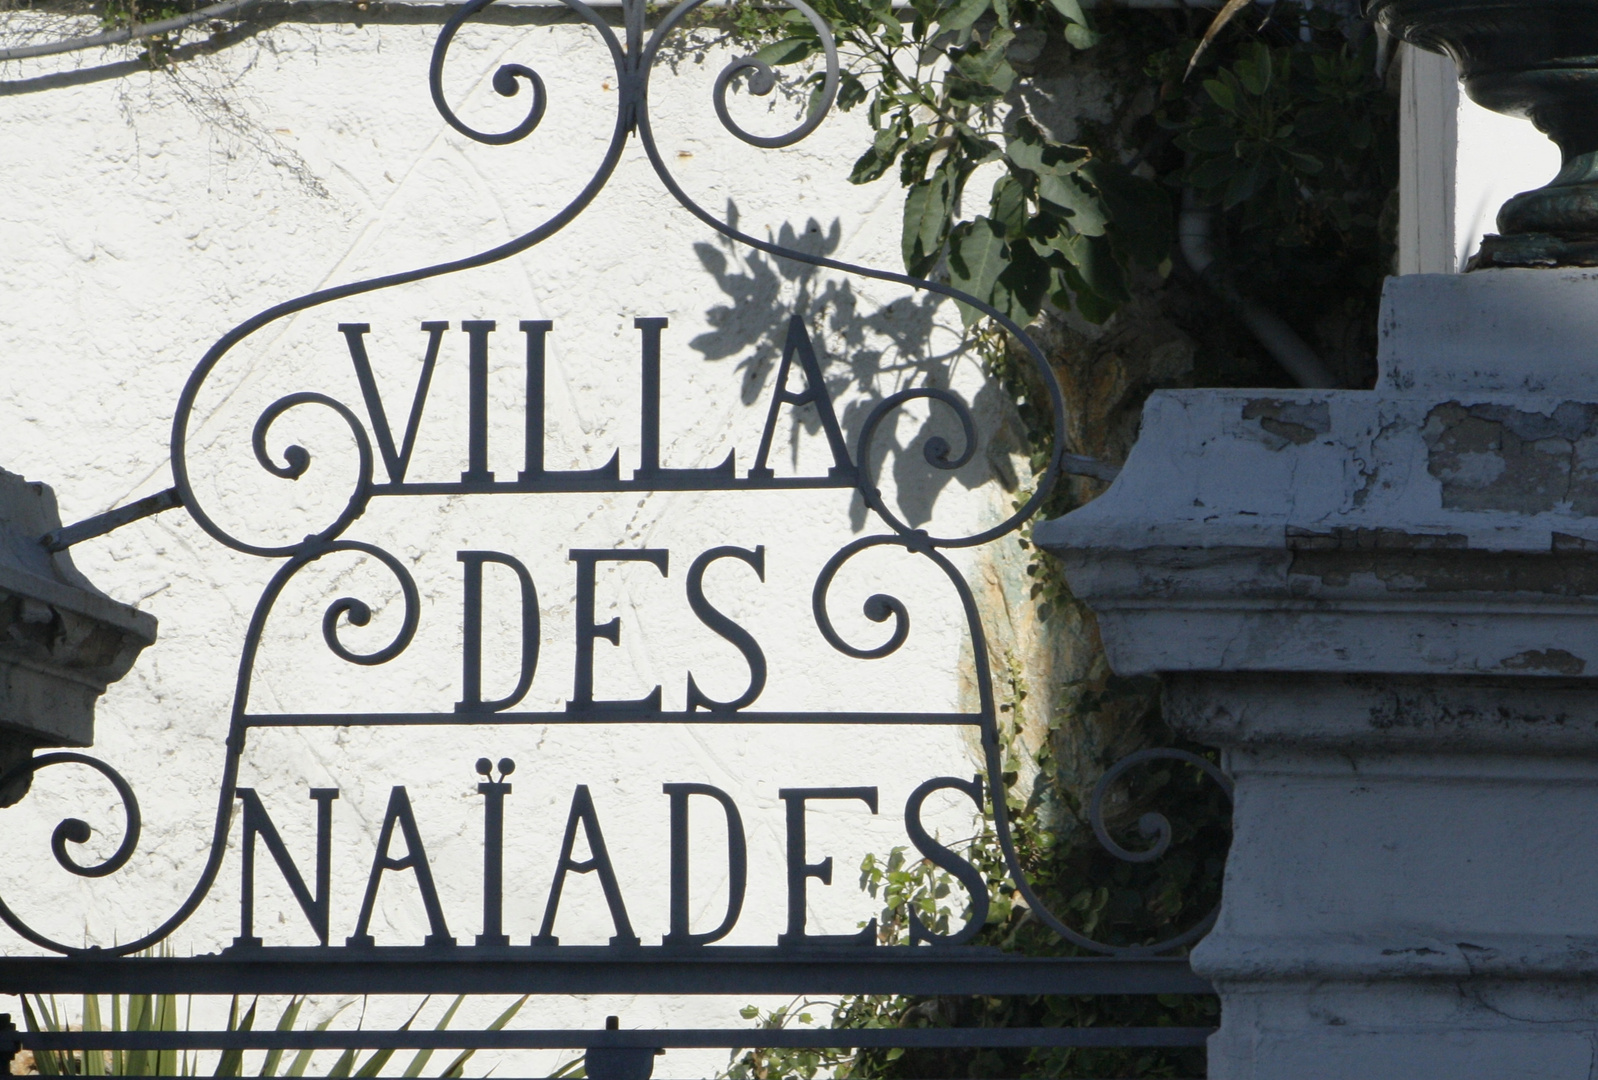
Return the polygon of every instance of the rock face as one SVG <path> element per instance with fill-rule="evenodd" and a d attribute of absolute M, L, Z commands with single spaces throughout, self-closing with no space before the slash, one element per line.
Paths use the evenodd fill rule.
<path fill-rule="evenodd" d="M 95 589 L 73 566 L 67 553 L 49 554 L 39 537 L 61 525 L 52 490 L 0 469 L 0 777 L 19 765 L 39 747 L 92 745 L 95 702 L 109 684 L 124 676 L 142 650 L 156 640 L 156 618 L 112 599 Z M 0 787 L 0 807 L 16 802 L 27 791 L 29 776 Z"/>
<path fill-rule="evenodd" d="M 1505 270 L 1390 280 L 1382 318 L 1382 380 L 1374 391 L 1179 391 L 1154 394 L 1126 469 L 1100 500 L 1036 530 L 1037 542 L 1064 558 L 1073 590 L 1097 612 L 1110 662 L 1121 674 L 1164 673 L 1167 719 L 1193 738 L 1219 748 L 1237 783 L 1232 844 L 1218 925 L 1192 956 L 1223 997 L 1223 1027 L 1210 1043 L 1211 1078 L 1590 1078 L 1598 1029 L 1598 864 L 1589 857 L 1598 817 L 1598 372 L 1591 346 L 1598 278 L 1579 272 Z"/>

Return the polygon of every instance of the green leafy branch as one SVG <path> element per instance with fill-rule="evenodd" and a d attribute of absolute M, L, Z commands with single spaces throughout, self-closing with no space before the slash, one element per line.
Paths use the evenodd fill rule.
<path fill-rule="evenodd" d="M 911 275 L 940 277 L 1024 325 L 1051 304 L 1103 323 L 1127 302 L 1138 273 L 1168 273 L 1174 241 L 1173 193 L 1186 185 L 1226 212 L 1242 207 L 1241 228 L 1271 230 L 1278 241 L 1303 244 L 1325 227 L 1374 234 L 1389 185 L 1375 168 L 1377 132 L 1390 124 L 1383 90 L 1374 73 L 1374 38 L 1332 11 L 1285 0 L 1270 18 L 1283 28 L 1234 26 L 1200 57 L 1200 25 L 1190 18 L 1130 27 L 1128 13 L 1104 13 L 1114 32 L 1095 27 L 1076 0 L 913 0 L 907 14 L 883 0 L 817 0 L 815 7 L 834 29 L 842 68 L 838 106 L 865 112 L 872 138 L 849 173 L 854 183 L 876 182 L 895 169 L 904 189 L 901 259 Z M 1125 71 L 1121 97 L 1152 102 L 1108 127 L 1083 124 L 1075 142 L 1056 140 L 1030 113 L 1018 90 L 1041 71 L 1068 68 L 1083 50 L 1109 48 L 1102 66 Z M 757 57 L 779 68 L 805 65 L 797 83 L 819 94 L 822 78 L 812 61 L 822 46 L 813 27 L 797 12 L 746 3 L 733 8 L 732 37 L 758 46 Z M 988 192 L 968 191 L 971 178 L 986 165 L 996 175 Z M 960 306 L 968 327 L 980 321 L 977 309 Z M 1194 63 L 1201 78 L 1185 78 Z"/>
<path fill-rule="evenodd" d="M 901 251 L 907 272 L 920 276 L 936 274 L 1023 324 L 1035 317 L 1048 299 L 1101 321 L 1126 299 L 1126 267 L 1157 268 L 1166 256 L 1171 228 L 1169 198 L 1152 181 L 1136 175 L 1098 148 L 1053 141 L 1008 99 L 1029 66 L 1053 40 L 1088 49 L 1099 40 L 1078 0 L 913 0 L 908 24 L 886 1 L 820 0 L 816 9 L 833 26 L 843 66 L 838 102 L 845 111 L 862 106 L 875 134 L 849 175 L 856 184 L 876 181 L 896 166 L 905 192 Z M 816 32 L 799 13 L 740 4 L 735 17 L 735 34 L 761 44 L 757 57 L 778 67 L 806 62 L 821 48 Z M 985 213 L 963 213 L 967 183 L 981 166 L 1000 166 Z M 981 318 L 977 309 L 961 305 L 967 326 Z M 819 89 L 817 72 L 807 82 Z"/>

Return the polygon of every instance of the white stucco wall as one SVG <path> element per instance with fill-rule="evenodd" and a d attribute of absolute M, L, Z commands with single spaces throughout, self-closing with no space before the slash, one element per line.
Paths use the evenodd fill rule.
<path fill-rule="evenodd" d="M 171 416 L 183 381 L 211 342 L 253 312 L 312 289 L 485 250 L 530 228 L 577 191 L 601 157 L 615 77 L 591 30 L 571 26 L 482 27 L 463 32 L 445 80 L 458 109 L 481 126 L 509 126 L 527 99 L 496 100 L 487 81 L 504 61 L 538 68 L 550 89 L 549 115 L 529 140 L 503 149 L 475 144 L 448 130 L 429 102 L 425 74 L 435 26 L 290 24 L 170 75 L 47 78 L 99 60 L 92 55 L 11 67 L 0 127 L 0 466 L 53 485 L 68 523 L 168 487 Z M 425 339 L 419 321 L 450 320 L 409 478 L 453 480 L 465 466 L 466 319 L 491 318 L 491 467 L 504 478 L 521 468 L 522 319 L 551 318 L 548 467 L 593 467 L 619 451 L 624 475 L 638 464 L 638 316 L 666 315 L 663 456 L 674 467 L 714 465 L 733 447 L 740 473 L 751 464 L 789 311 L 809 318 L 843 414 L 900 387 L 935 382 L 978 400 L 985 450 L 941 487 L 906 486 L 904 505 L 932 510 L 934 531 L 973 531 L 1009 509 L 985 447 L 1002 416 L 961 340 L 956 312 L 899 289 L 805 270 L 731 248 L 670 201 L 634 141 L 606 191 L 577 223 L 533 252 L 485 269 L 328 305 L 272 325 L 231 353 L 202 393 L 192 466 L 209 509 L 252 534 L 289 542 L 323 526 L 348 492 L 353 443 L 327 411 L 297 409 L 273 427 L 272 451 L 299 441 L 314 451 L 312 471 L 294 484 L 267 476 L 251 458 L 247 433 L 263 407 L 285 392 L 322 390 L 366 417 L 337 322 L 363 322 L 391 420 L 401 425 Z M 252 703 L 255 710 L 449 710 L 460 693 L 460 549 L 505 550 L 530 567 L 543 603 L 543 654 L 525 709 L 558 709 L 571 691 L 574 547 L 668 547 L 671 576 L 637 564 L 601 573 L 597 620 L 621 617 L 621 647 L 596 646 L 597 693 L 620 699 L 663 685 L 667 709 L 681 709 L 688 670 L 711 694 L 733 696 L 746 678 L 740 655 L 691 616 L 682 587 L 689 562 L 715 543 L 767 548 L 766 584 L 740 563 L 718 563 L 707 591 L 762 642 L 772 673 L 758 708 L 958 710 L 970 653 L 949 588 L 911 559 L 866 555 L 840 577 L 832 610 L 844 635 L 874 645 L 885 629 L 859 616 L 861 600 L 880 589 L 904 597 L 913 615 L 908 644 L 886 661 L 849 661 L 824 644 L 809 614 L 810 587 L 823 562 L 867 524 L 845 491 L 741 495 L 500 496 L 378 500 L 347 535 L 393 550 L 414 572 L 423 598 L 417 642 L 390 666 L 359 670 L 334 658 L 320 641 L 321 612 L 336 595 L 372 602 L 373 625 L 344 632 L 355 649 L 387 642 L 400 618 L 393 580 L 370 562 L 329 560 L 286 592 L 263 646 Z M 880 815 L 840 803 L 812 812 L 812 857 L 834 856 L 834 886 L 812 886 L 812 931 L 844 933 L 876 911 L 854 882 L 861 857 L 903 843 L 903 799 L 924 778 L 975 771 L 970 738 L 958 728 L 532 727 L 282 729 L 252 733 L 240 782 L 258 789 L 303 867 L 310 867 L 313 786 L 335 786 L 333 939 L 351 934 L 390 785 L 407 784 L 455 937 L 466 944 L 478 932 L 481 804 L 471 763 L 480 755 L 515 758 L 506 855 L 506 931 L 522 942 L 537 930 L 574 784 L 591 786 L 636 930 L 651 944 L 666 930 L 667 781 L 713 782 L 738 799 L 750 842 L 750 893 L 731 943 L 771 944 L 784 924 L 782 786 L 879 785 Z M 69 941 L 123 942 L 152 928 L 187 894 L 208 848 L 239 649 L 251 608 L 277 563 L 229 552 L 177 510 L 75 548 L 75 564 L 110 595 L 158 615 L 161 638 L 100 704 L 95 752 L 135 782 L 146 818 L 141 851 L 124 871 L 100 882 L 68 877 L 49 858 L 49 830 L 68 813 L 96 826 L 91 853 L 109 852 L 121 835 L 111 788 L 73 769 L 43 773 L 26 802 L 0 815 L 0 895 L 42 929 Z M 841 114 L 790 151 L 761 152 L 735 141 L 715 122 L 708 95 L 726 53 L 713 49 L 661 69 L 654 89 L 656 136 L 684 184 L 715 212 L 734 204 L 742 228 L 890 269 L 898 267 L 899 187 L 850 187 L 845 177 L 866 136 L 862 119 Z M 537 1026 L 599 1026 L 608 1012 L 630 1025 L 736 1025 L 739 1000 L 678 997 L 661 1001 L 541 1000 L 518 1021 Z M 177 953 L 214 951 L 238 932 L 235 850 L 205 906 L 170 942 Z M 309 943 L 313 937 L 263 850 L 257 922 L 268 943 Z M 419 943 L 427 925 L 415 888 L 399 873 L 384 885 L 373 929 L 380 943 Z M 556 929 L 566 943 L 603 943 L 613 932 L 595 881 L 571 878 Z M 695 904 L 713 925 L 725 894 L 719 822 L 697 805 Z M 516 611 L 491 598 L 486 623 L 485 694 L 508 689 L 517 646 Z M 911 407 L 897 428 L 884 485 L 922 474 L 920 438 L 959 429 Z M 824 469 L 825 440 L 783 419 L 778 473 Z M 668 1055 L 657 1076 L 706 1075 L 726 1058 L 711 1051 Z M 968 834 L 971 810 L 947 798 L 933 809 L 946 839 Z M 373 999 L 366 1026 L 398 1022 L 414 1003 Z M 791 118 L 758 103 L 742 115 L 770 132 Z M 545 1067 L 563 1054 L 536 1054 L 500 1066 L 501 1074 Z M 504 1002 L 472 1002 L 456 1026 L 485 1022 Z M 6 930 L 0 950 L 29 949 Z"/>

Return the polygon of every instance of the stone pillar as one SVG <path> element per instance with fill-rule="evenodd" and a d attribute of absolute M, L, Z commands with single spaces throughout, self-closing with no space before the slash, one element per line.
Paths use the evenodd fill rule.
<path fill-rule="evenodd" d="M 1598 1070 L 1598 274 L 1577 271 L 1501 270 L 1390 279 L 1383 302 L 1380 383 L 1375 391 L 1172 391 L 1152 396 L 1126 470 L 1102 498 L 1035 531 L 1039 543 L 1065 560 L 1072 589 L 1097 612 L 1110 662 L 1120 674 L 1163 673 L 1168 719 L 1188 736 L 1218 748 L 1238 785 L 1220 920 L 1192 957 L 1223 998 L 1222 1026 L 1209 1045 L 1213 1080 L 1589 1080 Z"/>
<path fill-rule="evenodd" d="M 93 744 L 95 702 L 109 684 L 125 675 L 142 649 L 155 641 L 157 622 L 152 615 L 115 601 L 94 588 L 75 568 L 66 552 L 50 554 L 39 539 L 61 525 L 52 490 L 0 469 L 0 777 L 31 756 L 36 748 L 56 746 L 84 747 Z M 0 806 L 10 805 L 26 794 L 29 777 L 0 788 Z"/>

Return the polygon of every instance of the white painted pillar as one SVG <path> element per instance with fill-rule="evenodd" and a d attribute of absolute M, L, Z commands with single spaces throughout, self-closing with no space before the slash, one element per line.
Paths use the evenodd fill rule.
<path fill-rule="evenodd" d="M 1598 1056 L 1598 498 L 1598 277 L 1586 271 L 1501 270 L 1390 279 L 1382 316 L 1381 381 L 1375 391 L 1171 390 L 1149 399 L 1141 435 L 1121 476 L 1100 500 L 1037 529 L 1038 542 L 1065 559 L 1072 588 L 1097 611 L 1111 665 L 1120 673 L 1164 672 L 1167 715 L 1182 731 L 1221 750 L 1238 787 L 1220 920 L 1192 957 L 1223 997 L 1222 1027 L 1209 1046 L 1214 1080 L 1590 1080 Z"/>
<path fill-rule="evenodd" d="M 1448 57 L 1403 45 L 1398 56 L 1401 67 L 1398 274 L 1455 272 L 1456 268 L 1455 243 L 1455 181 L 1457 173 L 1458 121 L 1461 94 L 1456 67 Z"/>

